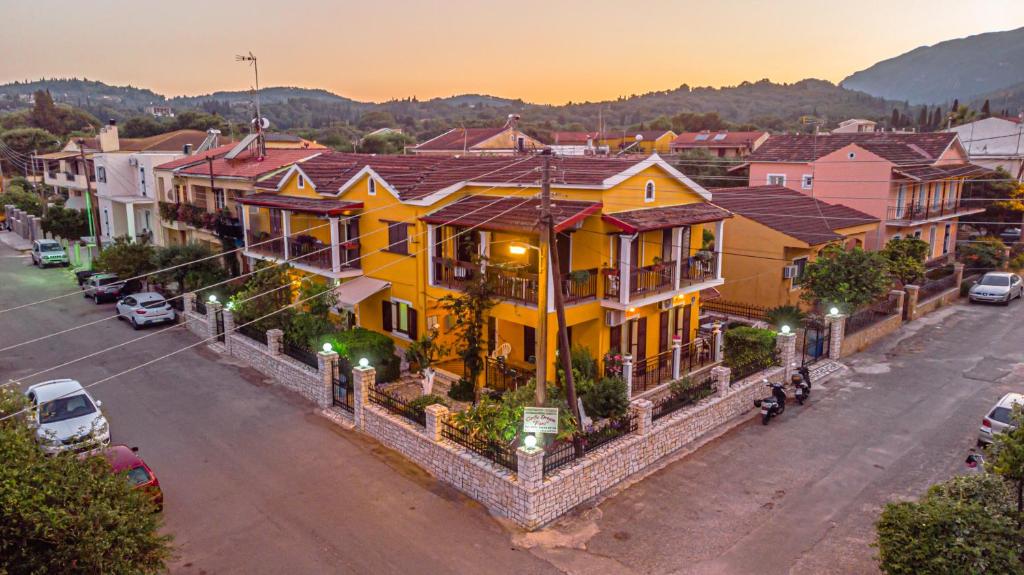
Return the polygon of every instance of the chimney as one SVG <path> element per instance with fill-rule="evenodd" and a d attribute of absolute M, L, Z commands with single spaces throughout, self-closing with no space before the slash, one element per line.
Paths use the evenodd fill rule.
<path fill-rule="evenodd" d="M 101 152 L 111 152 L 119 150 L 119 140 L 117 124 L 115 119 L 109 119 L 107 124 L 101 128 L 98 137 L 98 147 Z"/>
<path fill-rule="evenodd" d="M 192 149 L 193 147 L 191 143 L 185 143 L 183 147 L 183 154 L 187 156 L 192 154 Z"/>
<path fill-rule="evenodd" d="M 505 127 L 508 128 L 517 129 L 518 121 L 520 120 L 521 116 L 517 114 L 508 114 L 507 121 Z"/>

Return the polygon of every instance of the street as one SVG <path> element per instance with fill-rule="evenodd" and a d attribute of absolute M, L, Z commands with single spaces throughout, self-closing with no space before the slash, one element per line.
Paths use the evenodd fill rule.
<path fill-rule="evenodd" d="M 326 421 L 293 395 L 272 386 L 256 371 L 225 359 L 201 345 L 90 389 L 110 418 L 114 442 L 140 446 L 140 455 L 154 468 L 166 493 L 166 530 L 175 536 L 174 573 L 703 573 L 814 574 L 878 572 L 873 557 L 874 522 L 884 501 L 918 496 L 928 485 L 959 472 L 984 412 L 1006 391 L 1024 389 L 1024 355 L 1016 328 L 1024 315 L 1024 305 L 1017 301 L 1009 307 L 959 305 L 937 311 L 847 362 L 851 368 L 816 389 L 807 406 L 792 405 L 767 427 L 753 418 L 645 478 L 537 533 L 523 534 L 490 517 L 484 508 L 373 441 Z M 114 319 L 0 354 L 0 378 L 8 381 L 162 329 L 136 331 Z M 114 314 L 112 304 L 98 306 L 76 294 L 41 305 L 0 314 L 0 348 Z M 198 341 L 179 327 L 28 380 L 72 377 L 85 385 Z M 14 250 L 0 246 L 0 310 L 78 290 L 72 275 L 65 269 L 38 270 Z"/>

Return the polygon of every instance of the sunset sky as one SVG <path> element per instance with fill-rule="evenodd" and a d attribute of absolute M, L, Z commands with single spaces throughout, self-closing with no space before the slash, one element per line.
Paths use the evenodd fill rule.
<path fill-rule="evenodd" d="M 412 96 L 422 99 L 464 93 L 483 93 L 543 103 L 611 99 L 622 95 L 674 88 L 682 84 L 719 86 L 764 78 L 788 82 L 812 76 L 837 82 L 854 71 L 920 46 L 958 37 L 1024 26 L 1024 0 L 900 0 L 843 2 L 814 0 L 623 1 L 525 0 L 502 2 L 478 0 L 350 2 L 325 0 L 222 2 L 216 0 L 134 1 L 0 0 L 3 28 L 0 38 L 0 82 L 48 77 L 80 77 L 149 88 L 169 96 L 249 88 L 252 74 L 233 55 L 251 50 L 260 58 L 261 84 L 323 88 L 354 99 L 375 101 Z"/>

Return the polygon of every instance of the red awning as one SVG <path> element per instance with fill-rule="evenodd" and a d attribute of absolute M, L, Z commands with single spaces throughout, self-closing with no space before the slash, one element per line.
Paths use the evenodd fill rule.
<path fill-rule="evenodd" d="M 349 212 L 363 208 L 363 203 L 330 199 L 319 199 L 278 195 L 273 193 L 257 193 L 257 194 L 241 197 L 236 200 L 239 204 L 273 208 L 297 212 L 308 213 L 331 216 L 344 215 Z"/>

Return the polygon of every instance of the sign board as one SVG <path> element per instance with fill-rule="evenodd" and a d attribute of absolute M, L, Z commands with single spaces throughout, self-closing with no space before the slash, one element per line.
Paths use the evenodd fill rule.
<path fill-rule="evenodd" d="M 558 430 L 558 408 L 530 407 L 524 407 L 523 424 L 523 430 L 527 433 L 544 433 L 557 434 Z"/>

